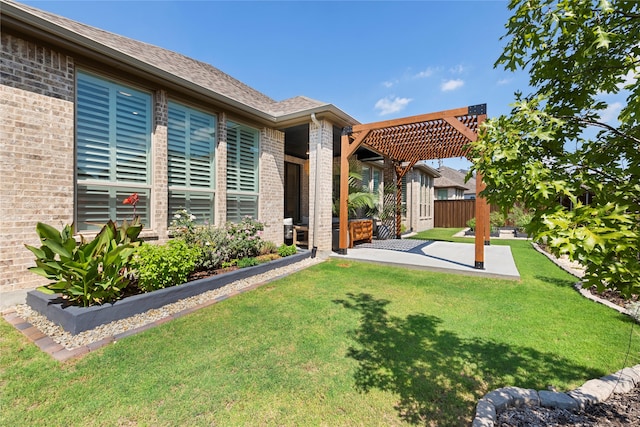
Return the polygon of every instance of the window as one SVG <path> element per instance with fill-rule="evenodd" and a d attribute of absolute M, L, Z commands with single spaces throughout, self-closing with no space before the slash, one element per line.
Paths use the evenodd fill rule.
<path fill-rule="evenodd" d="M 440 200 L 447 200 L 448 198 L 448 189 L 438 189 L 437 192 L 437 199 Z"/>
<path fill-rule="evenodd" d="M 139 201 L 136 207 L 136 214 L 140 216 L 142 223 L 148 225 L 150 221 L 149 208 L 151 165 L 149 153 L 151 140 L 151 94 L 82 72 L 78 72 L 76 98 L 76 177 L 77 181 L 76 204 L 76 225 L 78 230 L 97 230 L 110 219 L 120 221 L 133 218 L 133 207 L 122 203 L 125 198 L 135 192 L 139 194 Z"/>
<path fill-rule="evenodd" d="M 420 191 L 419 195 L 420 199 L 420 217 L 431 217 L 431 178 L 425 174 L 420 173 Z"/>
<path fill-rule="evenodd" d="M 362 168 L 362 181 L 363 191 L 367 191 L 375 194 L 378 198 L 378 209 L 382 211 L 384 198 L 383 191 L 383 174 L 382 170 L 375 167 L 364 165 Z"/>
<path fill-rule="evenodd" d="M 245 215 L 257 219 L 258 213 L 258 180 L 259 172 L 258 168 L 259 162 L 259 135 L 257 130 L 228 121 L 227 128 L 227 221 L 239 222 Z"/>
<path fill-rule="evenodd" d="M 215 176 L 215 164 L 216 120 L 214 116 L 174 102 L 169 102 L 168 117 L 168 174 L 169 196 L 169 223 L 172 219 L 172 215 L 178 210 L 185 209 L 196 216 L 196 222 L 202 224 L 206 223 L 213 224 L 214 216 Z"/>

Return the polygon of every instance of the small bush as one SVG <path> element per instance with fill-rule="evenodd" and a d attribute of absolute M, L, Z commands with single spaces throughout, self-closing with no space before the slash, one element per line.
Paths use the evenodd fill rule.
<path fill-rule="evenodd" d="M 276 253 L 270 253 L 268 254 L 260 255 L 256 257 L 258 263 L 264 263 L 275 260 L 280 258 L 280 255 Z M 277 247 L 276 250 L 277 252 Z"/>
<path fill-rule="evenodd" d="M 475 229 L 476 225 L 476 221 L 475 217 L 473 218 L 472 218 L 466 222 L 467 227 L 468 227 L 473 230 Z"/>
<path fill-rule="evenodd" d="M 181 284 L 186 282 L 190 273 L 193 271 L 201 254 L 199 248 L 190 246 L 185 242 L 181 240 L 173 240 L 164 245 L 144 244 L 139 247 L 131 265 L 137 270 L 138 281 L 137 285 L 139 289 L 146 292 Z"/>
<path fill-rule="evenodd" d="M 270 241 L 260 240 L 257 245 L 258 249 L 258 253 L 259 255 L 263 255 L 275 253 L 277 252 L 277 248 L 276 244 Z"/>
<path fill-rule="evenodd" d="M 522 229 L 526 228 L 532 220 L 533 215 L 531 212 L 527 211 L 518 205 L 515 205 L 511 210 L 509 214 L 509 219 L 517 228 Z"/>
<path fill-rule="evenodd" d="M 495 211 L 490 213 L 490 223 L 491 229 L 496 229 L 499 227 L 503 227 L 506 223 L 506 219 L 504 214 L 500 212 Z"/>
<path fill-rule="evenodd" d="M 254 266 L 259 264 L 258 260 L 254 257 L 246 257 L 248 258 L 239 259 L 237 263 L 238 268 L 244 268 Z"/>
<path fill-rule="evenodd" d="M 297 253 L 297 249 L 295 245 L 290 245 L 282 244 L 278 249 L 278 253 L 281 257 L 285 257 L 296 254 Z"/>
<path fill-rule="evenodd" d="M 201 256 L 197 263 L 196 270 L 213 270 L 230 266 L 236 260 L 259 255 L 263 244 L 259 237 L 265 225 L 248 217 L 243 218 L 239 223 L 228 223 L 223 227 L 216 227 L 208 225 L 194 225 L 189 221 L 192 221 L 187 211 L 178 211 L 180 218 L 176 218 L 176 226 L 173 230 L 174 235 L 184 241 L 189 245 L 198 247 L 201 251 Z M 267 243 L 264 250 L 270 250 Z"/>

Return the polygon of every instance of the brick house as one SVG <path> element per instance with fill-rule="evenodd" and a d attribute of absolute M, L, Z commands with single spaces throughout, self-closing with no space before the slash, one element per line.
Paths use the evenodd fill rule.
<path fill-rule="evenodd" d="M 42 222 L 58 227 L 75 222 L 77 231 L 88 237 L 110 218 L 119 221 L 133 216 L 132 207 L 121 202 L 135 191 L 141 198 L 136 210 L 145 225 L 142 238 L 162 242 L 168 238 L 168 227 L 175 210 L 185 207 L 201 221 L 219 225 L 249 215 L 267 224 L 263 237 L 277 244 L 283 243 L 283 218 L 290 217 L 309 226 L 309 244 L 321 251 L 332 250 L 334 159 L 339 156 L 341 129 L 359 122 L 333 105 L 301 96 L 277 102 L 210 65 L 161 48 L 114 34 L 12 1 L 1 0 L 2 47 L 0 169 L 1 183 L 0 298 L 7 299 L 44 283 L 42 279 L 26 270 L 33 264 L 33 257 L 23 244 L 38 245 L 34 224 Z M 367 159 L 364 148 L 359 154 L 372 172 L 371 182 L 385 175 L 384 182 L 394 182 L 393 171 L 384 160 Z"/>

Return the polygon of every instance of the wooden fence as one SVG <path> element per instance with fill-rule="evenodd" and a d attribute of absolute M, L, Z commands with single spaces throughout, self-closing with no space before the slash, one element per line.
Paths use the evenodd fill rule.
<path fill-rule="evenodd" d="M 456 228 L 465 227 L 468 220 L 475 217 L 475 200 L 436 200 L 434 203 L 434 227 L 439 228 Z M 491 206 L 491 212 L 498 210 L 497 206 Z"/>

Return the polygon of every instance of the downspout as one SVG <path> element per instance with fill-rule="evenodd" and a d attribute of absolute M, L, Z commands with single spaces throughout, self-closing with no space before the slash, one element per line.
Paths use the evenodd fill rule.
<path fill-rule="evenodd" d="M 311 257 L 315 258 L 317 251 L 317 246 L 316 241 L 317 241 L 318 217 L 319 177 L 320 179 L 320 157 L 323 125 L 317 119 L 314 112 L 311 115 L 311 119 L 318 129 L 316 148 L 315 176 L 314 195 L 314 210 L 313 214 L 314 222 L 313 228 L 312 251 Z"/>

